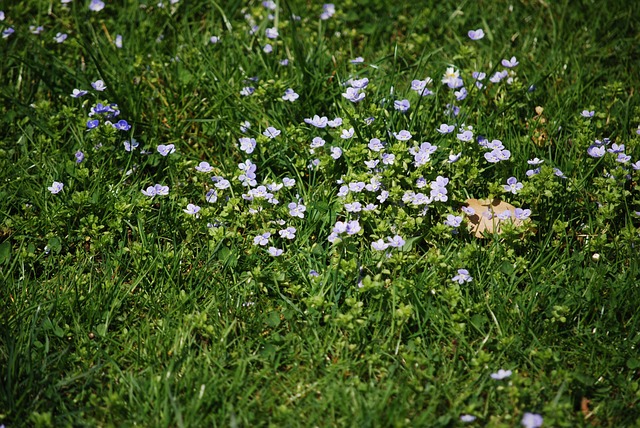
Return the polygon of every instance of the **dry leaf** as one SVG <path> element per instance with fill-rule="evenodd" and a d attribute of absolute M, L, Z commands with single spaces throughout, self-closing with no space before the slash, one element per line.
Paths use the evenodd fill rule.
<path fill-rule="evenodd" d="M 536 115 L 532 119 L 533 125 L 536 127 L 533 131 L 532 140 L 535 144 L 543 148 L 547 142 L 548 134 L 544 126 L 547 121 L 543 115 L 544 108 L 538 105 L 535 109 Z"/>
<path fill-rule="evenodd" d="M 469 230 L 478 238 L 483 238 L 485 232 L 490 233 L 501 233 L 501 224 L 505 222 L 513 222 L 514 226 L 519 226 L 523 224 L 523 220 L 520 220 L 515 217 L 515 206 L 496 198 L 492 201 L 488 200 L 468 199 L 466 201 L 468 207 L 474 209 L 474 215 L 466 214 L 469 221 Z M 504 220 L 502 220 L 497 216 L 509 210 L 511 216 Z"/>

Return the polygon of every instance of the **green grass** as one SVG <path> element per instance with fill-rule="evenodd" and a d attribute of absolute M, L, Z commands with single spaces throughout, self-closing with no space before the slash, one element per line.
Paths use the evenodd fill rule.
<path fill-rule="evenodd" d="M 68 4 L 30 0 L 4 6 L 0 29 L 14 28 L 16 32 L 0 40 L 0 338 L 0 425 L 13 426 L 473 426 L 516 427 L 527 412 L 543 415 L 545 426 L 638 426 L 640 422 L 640 265 L 639 172 L 629 166 L 640 159 L 639 6 L 632 2 L 548 1 L 389 2 L 378 0 L 341 2 L 332 18 L 320 21 L 321 3 L 281 0 L 272 22 L 260 2 L 185 0 L 163 8 L 120 1 L 94 13 L 80 0 Z M 456 235 L 443 222 L 469 199 L 495 197 L 532 211 L 530 222 L 478 240 L 462 225 Z M 366 146 L 376 136 L 397 159 L 377 173 L 390 198 L 381 204 L 369 190 L 340 197 L 338 180 L 370 182 L 371 174 L 363 162 L 381 156 Z M 257 184 L 281 183 L 284 176 L 297 180 L 294 187 L 273 191 L 280 204 L 243 200 L 238 165 L 249 158 L 257 167 Z M 402 201 L 406 191 L 430 193 L 415 185 L 422 175 L 428 184 L 438 176 L 449 177 L 447 202 L 432 202 L 427 212 Z M 132 130 L 119 132 L 104 124 L 87 131 L 90 108 L 98 102 L 115 103 Z M 612 152 L 597 160 L 586 153 L 590 145 L 605 138 L 624 146 L 632 160 L 623 165 Z M 507 162 L 489 163 L 475 137 L 501 140 L 512 155 Z M 461 71 L 469 96 L 460 102 L 439 80 L 450 65 Z M 369 78 L 365 100 L 354 105 L 342 96 L 348 78 Z M 434 130 L 442 123 L 473 125 L 474 141 L 464 143 Z M 336 222 L 358 219 L 363 231 L 333 244 L 327 240 Z M 416 169 L 408 149 L 427 141 L 439 147 L 428 163 Z M 516 55 L 520 64 L 512 71 L 513 82 L 488 83 L 503 59 Z M 204 200 L 214 174 L 229 179 L 232 189 L 219 190 L 216 204 Z M 316 129 L 303 121 L 316 115 L 344 119 L 338 128 Z M 381 252 L 373 250 L 370 242 L 399 234 L 407 244 Z M 431 76 L 433 96 L 419 97 L 411 88 L 411 80 Z M 345 202 L 378 203 L 374 212 L 346 213 Z M 150 198 L 140 192 L 156 183 L 169 186 L 169 195 Z M 256 138 L 258 147 L 250 155 L 238 150 L 239 137 Z M 300 201 L 307 205 L 304 218 L 290 217 L 287 203 Z M 525 185 L 516 196 L 501 189 L 512 175 Z M 481 91 L 472 84 L 471 71 L 485 71 L 487 88 Z M 528 159 L 545 159 L 540 174 L 527 178 Z M 467 269 L 474 280 L 461 285 L 451 280 L 459 268 Z M 297 228 L 294 240 L 282 239 L 277 232 L 288 225 Z M 392 133 L 404 129 L 414 134 L 410 142 L 397 142 Z M 176 152 L 164 157 L 155 150 L 159 144 L 175 144 Z M 266 248 L 252 244 L 255 235 L 271 232 Z M 405 115 L 393 109 L 394 99 L 412 103 Z M 484 28 L 484 39 L 471 42 L 467 30 Z M 203 207 L 196 218 L 183 212 L 189 202 Z M 271 141 L 261 133 L 270 125 L 283 132 Z M 280 99 L 290 87 L 301 96 L 295 103 Z M 449 102 L 462 108 L 457 119 L 444 113 Z M 53 195 L 46 189 L 55 181 L 64 182 L 64 191 Z M 310 154 L 309 145 L 317 135 L 327 142 Z M 489 377 L 501 368 L 514 372 L 505 380 Z M 279 38 L 266 40 L 265 29 L 278 25 Z M 134 137 L 139 149 L 125 152 L 123 142 Z M 204 174 L 193 169 L 204 160 L 214 169 Z M 91 91 L 82 98 L 69 97 L 74 87 Z M 107 84 L 104 93 L 90 89 L 98 78 Z M 30 34 L 29 25 L 44 25 L 42 35 Z M 265 249 L 272 245 L 285 251 L 274 258 Z M 57 32 L 69 33 L 64 44 L 52 40 Z M 342 148 L 341 159 L 331 159 L 331 146 Z M 354 127 L 353 139 L 341 139 L 340 132 Z M 478 417 L 472 424 L 459 421 L 464 413 Z M 244 86 L 256 87 L 252 96 L 239 95 Z M 460 151 L 463 157 L 451 165 L 447 157 Z M 596 111 L 591 120 L 579 116 L 584 109 Z M 123 48 L 114 47 L 116 34 L 123 35 Z M 252 125 L 244 135 L 239 129 L 244 120 Z M 86 155 L 80 164 L 74 160 L 78 149 Z M 259 29 L 252 36 L 247 15 Z M 365 64 L 349 63 L 361 55 Z"/>

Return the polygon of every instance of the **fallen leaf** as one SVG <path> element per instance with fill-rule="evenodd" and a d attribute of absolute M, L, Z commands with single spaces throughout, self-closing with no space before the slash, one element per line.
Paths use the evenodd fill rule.
<path fill-rule="evenodd" d="M 523 220 L 520 220 L 515 217 L 515 206 L 496 198 L 491 201 L 489 200 L 467 199 L 466 202 L 468 207 L 473 209 L 474 213 L 473 215 L 466 214 L 469 221 L 469 230 L 478 238 L 483 238 L 485 233 L 501 233 L 501 224 L 505 222 L 513 222 L 514 226 L 519 226 L 523 224 Z M 510 216 L 504 220 L 501 220 L 498 215 L 510 210 Z"/>

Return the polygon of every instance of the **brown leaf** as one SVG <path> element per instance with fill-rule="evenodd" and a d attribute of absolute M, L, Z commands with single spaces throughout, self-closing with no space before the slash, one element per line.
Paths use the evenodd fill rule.
<path fill-rule="evenodd" d="M 514 206 L 495 197 L 492 201 L 488 200 L 468 199 L 466 201 L 468 207 L 473 209 L 476 214 L 470 215 L 466 214 L 469 221 L 469 230 L 478 238 L 483 238 L 485 233 L 501 233 L 501 224 L 505 222 L 513 222 L 514 226 L 519 226 L 523 224 L 522 220 L 516 219 Z M 505 220 L 501 220 L 496 216 L 508 210 L 510 211 L 510 217 Z"/>

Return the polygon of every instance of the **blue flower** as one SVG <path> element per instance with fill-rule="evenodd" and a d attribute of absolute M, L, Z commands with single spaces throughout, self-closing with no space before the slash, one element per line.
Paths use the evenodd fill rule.
<path fill-rule="evenodd" d="M 78 98 L 83 96 L 87 94 L 89 92 L 85 90 L 73 89 L 71 96 L 75 98 Z"/>
<path fill-rule="evenodd" d="M 113 124 L 113 127 L 118 130 L 120 130 L 127 131 L 131 129 L 131 125 L 128 124 L 126 120 L 119 120 L 117 123 Z"/>
<path fill-rule="evenodd" d="M 466 282 L 471 282 L 473 279 L 469 274 L 468 270 L 464 269 L 458 269 L 457 271 L 457 275 L 450 279 L 454 282 L 459 282 L 457 283 L 462 284 Z"/>
<path fill-rule="evenodd" d="M 296 101 L 299 97 L 299 96 L 292 88 L 288 88 L 285 92 L 285 93 L 282 97 L 283 100 L 292 102 Z"/>
<path fill-rule="evenodd" d="M 197 215 L 201 208 L 199 206 L 189 203 L 187 206 L 187 208 L 183 210 L 186 213 L 190 215 Z"/>
<path fill-rule="evenodd" d="M 512 371 L 510 370 L 499 369 L 498 372 L 492 373 L 490 377 L 495 380 L 501 380 L 506 378 L 512 375 Z"/>
<path fill-rule="evenodd" d="M 91 86 L 97 91 L 103 91 L 107 88 L 104 82 L 104 81 L 99 79 L 94 82 L 91 83 Z"/>
<path fill-rule="evenodd" d="M 526 428 L 538 428 L 542 426 L 543 422 L 543 418 L 541 415 L 533 413 L 528 413 L 528 412 L 523 415 L 523 417 L 521 421 L 521 425 Z"/>
<path fill-rule="evenodd" d="M 347 88 L 345 93 L 342 93 L 342 96 L 352 102 L 355 103 L 362 101 L 365 97 L 365 93 L 364 92 L 360 92 L 360 89 L 350 87 L 348 88 Z"/>
<path fill-rule="evenodd" d="M 50 187 L 48 187 L 48 189 L 52 194 L 56 194 L 62 191 L 64 186 L 64 184 L 60 182 L 54 181 Z"/>
<path fill-rule="evenodd" d="M 468 31 L 468 37 L 472 40 L 479 40 L 483 38 L 485 34 L 484 33 L 483 29 L 479 29 L 475 30 L 472 30 Z"/>
<path fill-rule="evenodd" d="M 398 100 L 394 101 L 394 108 L 399 111 L 402 112 L 406 112 L 410 108 L 410 104 L 409 100 L 405 99 L 403 100 Z"/>
<path fill-rule="evenodd" d="M 508 68 L 512 68 L 518 65 L 519 63 L 516 58 L 515 56 L 512 56 L 510 60 L 504 59 L 501 62 L 502 66 Z"/>
<path fill-rule="evenodd" d="M 507 185 L 503 185 L 503 187 L 506 192 L 510 192 L 514 194 L 517 194 L 519 190 L 523 189 L 523 184 L 517 181 L 516 177 L 511 177 L 507 179 Z"/>
<path fill-rule="evenodd" d="M 87 123 L 87 127 L 88 129 L 92 129 L 96 128 L 99 124 L 99 120 L 97 119 L 93 119 L 95 120 L 89 120 Z"/>
<path fill-rule="evenodd" d="M 80 163 L 83 161 L 85 156 L 83 152 L 79 150 L 75 153 L 76 163 Z"/>
<path fill-rule="evenodd" d="M 305 118 L 304 121 L 305 123 L 309 124 L 318 128 L 324 128 L 327 126 L 328 120 L 326 116 L 320 117 L 318 115 L 314 115 L 313 118 Z"/>

